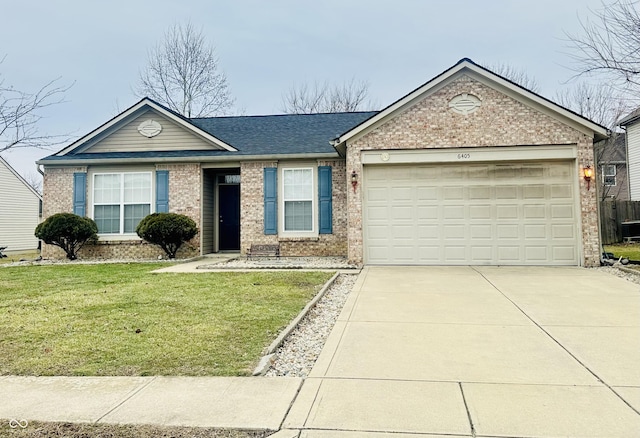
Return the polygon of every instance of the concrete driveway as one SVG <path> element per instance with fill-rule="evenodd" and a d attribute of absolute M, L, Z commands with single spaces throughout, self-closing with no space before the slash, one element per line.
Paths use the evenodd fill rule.
<path fill-rule="evenodd" d="M 640 437 L 640 286 L 601 271 L 577 268 L 497 267 L 366 267 L 360 277 L 309 378 L 305 382 L 282 427 L 301 430 L 300 438 L 390 436 L 395 438 L 424 436 L 561 437 Z"/>

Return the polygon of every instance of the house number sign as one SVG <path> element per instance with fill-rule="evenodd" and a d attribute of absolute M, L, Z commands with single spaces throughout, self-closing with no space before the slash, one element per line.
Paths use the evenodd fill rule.
<path fill-rule="evenodd" d="M 466 159 L 470 159 L 471 157 L 469 153 L 458 153 L 457 155 L 457 159 L 462 160 Z"/>

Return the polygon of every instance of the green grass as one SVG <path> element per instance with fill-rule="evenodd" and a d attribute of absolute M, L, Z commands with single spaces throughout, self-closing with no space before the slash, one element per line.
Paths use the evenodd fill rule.
<path fill-rule="evenodd" d="M 92 265 L 68 264 L 70 265 L 9 267 L 0 270 L 0 375 L 186 375 L 190 376 L 245 375 L 250 373 L 258 360 L 264 347 L 268 345 L 330 277 L 331 273 L 313 272 L 278 272 L 167 274 L 151 274 L 150 271 L 167 264 L 104 264 Z"/>
<path fill-rule="evenodd" d="M 604 245 L 604 251 L 613 253 L 615 258 L 623 257 L 627 258 L 631 260 L 640 260 L 640 243 L 618 243 L 620 244 L 608 245 Z"/>

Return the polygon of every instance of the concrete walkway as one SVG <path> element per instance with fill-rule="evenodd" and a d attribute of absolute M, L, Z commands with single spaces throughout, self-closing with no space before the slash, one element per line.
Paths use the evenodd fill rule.
<path fill-rule="evenodd" d="M 430 267 L 365 267 L 309 378 L 304 381 L 294 378 L 84 377 L 0 377 L 0 419 L 174 425 L 280 430 L 273 438 L 450 437 L 639 437 L 640 429 L 640 286 L 602 272 L 577 268 Z"/>
<path fill-rule="evenodd" d="M 322 353 L 285 420 L 281 436 L 320 437 L 356 438 L 367 436 L 414 437 L 418 436 L 581 437 L 640 437 L 640 293 L 639 286 L 602 272 L 575 268 L 371 267 L 365 268 Z"/>
<path fill-rule="evenodd" d="M 7 419 L 64 422 L 112 423 L 121 424 L 154 424 L 166 426 L 186 426 L 278 430 L 300 387 L 302 379 L 292 378 L 174 377 L 26 377 L 6 376 L 0 378 L 0 418 Z"/>

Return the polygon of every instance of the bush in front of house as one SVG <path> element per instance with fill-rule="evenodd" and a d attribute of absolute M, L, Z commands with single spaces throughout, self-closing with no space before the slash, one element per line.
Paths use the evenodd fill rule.
<path fill-rule="evenodd" d="M 70 213 L 59 213 L 51 216 L 37 226 L 34 235 L 46 243 L 60 247 L 65 251 L 66 257 L 70 260 L 76 260 L 78 252 L 84 244 L 88 242 L 92 243 L 97 241 L 97 237 L 98 228 L 95 222 L 91 218 L 83 217 Z"/>
<path fill-rule="evenodd" d="M 165 252 L 170 259 L 174 259 L 177 252 L 183 243 L 191 239 L 199 232 L 196 223 L 190 218 L 184 215 L 173 213 L 152 213 L 141 220 L 136 229 L 138 236 L 150 243 L 160 246 Z"/>

